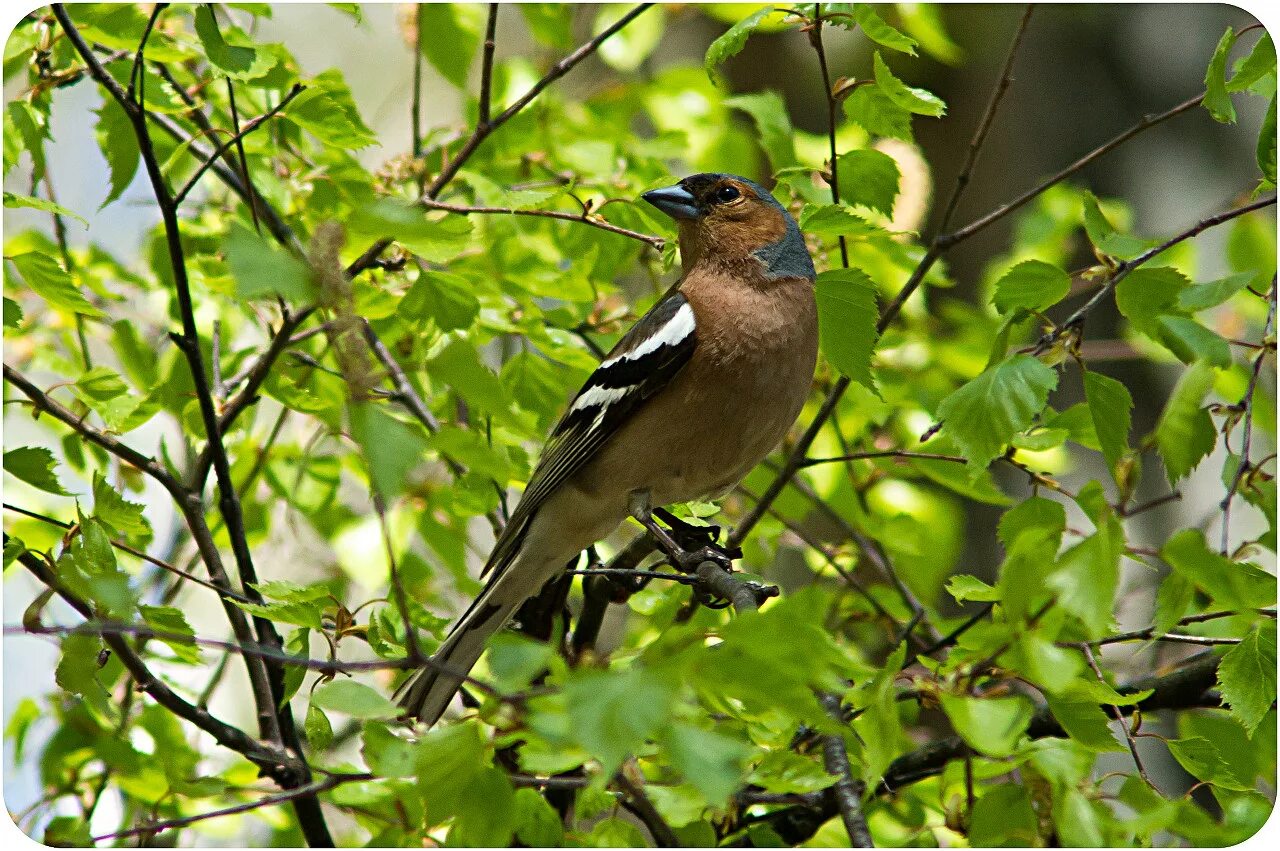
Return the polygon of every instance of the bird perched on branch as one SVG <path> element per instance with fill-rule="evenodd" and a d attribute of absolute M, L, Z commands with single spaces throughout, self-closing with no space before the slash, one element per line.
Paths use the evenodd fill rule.
<path fill-rule="evenodd" d="M 516 610 L 587 548 L 632 516 L 659 538 L 668 534 L 651 515 L 663 505 L 725 494 L 773 449 L 795 421 L 812 385 L 818 340 L 813 265 L 797 223 L 766 189 L 745 178 L 724 174 L 697 174 L 641 197 L 678 222 L 683 276 L 622 338 L 581 388 L 552 432 L 522 498 L 495 545 L 481 576 L 489 581 L 435 653 L 432 664 L 415 672 L 401 687 L 404 714 L 432 724 L 441 716 L 493 633 L 502 628 Z"/>

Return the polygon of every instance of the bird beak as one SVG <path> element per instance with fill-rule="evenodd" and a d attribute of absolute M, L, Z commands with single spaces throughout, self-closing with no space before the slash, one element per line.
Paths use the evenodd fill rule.
<path fill-rule="evenodd" d="M 680 184 L 653 190 L 643 194 L 642 198 L 649 203 L 672 218 L 678 220 L 691 220 L 697 218 L 699 213 L 694 196 Z"/>

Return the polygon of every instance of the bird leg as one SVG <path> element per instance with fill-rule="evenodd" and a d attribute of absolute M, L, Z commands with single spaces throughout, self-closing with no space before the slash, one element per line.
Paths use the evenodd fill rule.
<path fill-rule="evenodd" d="M 717 525 L 700 526 L 686 522 L 663 508 L 653 508 L 653 514 L 668 526 L 673 537 L 685 550 L 694 550 L 704 548 L 710 548 L 721 553 L 730 560 L 742 557 L 741 547 L 727 548 L 717 543 L 722 528 Z"/>
<path fill-rule="evenodd" d="M 715 562 L 727 571 L 731 569 L 731 558 L 727 552 L 713 543 L 708 542 L 691 550 L 684 547 L 670 532 L 655 521 L 650 503 L 650 494 L 646 491 L 637 491 L 630 494 L 629 507 L 630 513 L 655 539 L 671 563 L 679 570 L 686 573 L 695 572 L 699 564 L 708 560 Z M 683 525 L 700 531 L 700 527 L 693 527 L 688 524 Z M 661 512 L 669 517 L 669 512 Z"/>

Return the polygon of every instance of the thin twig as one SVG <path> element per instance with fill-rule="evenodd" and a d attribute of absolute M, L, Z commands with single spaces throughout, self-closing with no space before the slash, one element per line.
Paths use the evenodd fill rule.
<path fill-rule="evenodd" d="M 132 646 L 119 635 L 104 635 L 104 640 L 129 672 L 139 688 L 164 708 L 209 734 L 221 745 L 241 754 L 251 761 L 278 777 L 277 769 L 289 766 L 291 759 L 282 751 L 270 747 L 182 698 L 151 672 Z M 56 576 L 47 564 L 33 553 L 25 552 L 16 557 L 18 561 L 48 587 L 53 589 L 73 608 L 88 620 L 94 617 L 93 608 L 60 585 Z"/>
<path fill-rule="evenodd" d="M 1096 294 L 1056 328 L 1044 335 L 1035 347 L 1035 352 L 1042 352 L 1071 330 L 1080 328 L 1088 314 L 1100 304 L 1131 272 L 1170 248 L 1209 229 L 1258 210 L 1275 205 L 1277 198 L 1273 195 L 1240 207 L 1207 217 L 1155 247 L 1147 250 L 1133 258 L 1119 263 Z"/>
<path fill-rule="evenodd" d="M 661 237 L 637 232 L 612 224 L 598 216 L 591 216 L 560 211 L 535 209 L 524 209 L 461 205 L 436 201 L 425 197 L 419 200 L 425 208 L 466 215 L 475 214 L 523 216 L 549 218 L 585 224 L 612 233 L 643 242 L 658 251 L 662 251 L 666 241 Z"/>
<path fill-rule="evenodd" d="M 225 141 L 218 145 L 208 157 L 202 161 L 197 169 L 180 189 L 174 194 L 174 203 L 180 205 L 205 173 L 234 145 L 240 146 L 240 156 L 243 156 L 242 142 L 245 137 L 277 115 L 299 94 L 307 88 L 304 84 L 295 83 L 276 106 L 247 122 Z M 257 208 L 257 193 L 254 189 L 250 194 L 250 206 L 254 213 L 256 222 Z"/>
<path fill-rule="evenodd" d="M 1013 66 L 1034 9 L 1034 4 L 1027 4 L 1009 48 L 1002 71 L 983 116 L 970 142 L 965 162 L 958 175 L 952 192 L 944 209 L 937 231 L 941 233 L 946 231 L 969 181 L 1000 104 L 1007 91 L 1012 80 Z"/>
<path fill-rule="evenodd" d="M 1225 555 L 1229 553 L 1230 529 L 1230 515 L 1233 500 L 1242 483 L 1251 471 L 1251 450 L 1253 418 L 1253 399 L 1260 375 L 1263 362 L 1268 351 L 1264 346 L 1254 358 L 1251 374 L 1244 395 L 1236 407 L 1243 411 L 1244 427 L 1238 463 L 1227 492 L 1220 504 L 1222 511 L 1221 553 Z M 1277 307 L 1277 279 L 1273 276 L 1268 305 L 1268 311 L 1260 339 L 1265 343 L 1270 334 L 1275 319 Z"/>
<path fill-rule="evenodd" d="M 553 82 L 563 76 L 585 59 L 596 52 L 602 44 L 654 4 L 646 3 L 637 6 L 622 16 L 614 23 L 560 61 L 513 103 L 490 121 L 478 123 L 459 151 L 448 162 L 427 188 L 425 196 L 429 199 L 435 200 L 485 139 L 522 110 Z M 490 71 L 482 70 L 482 81 L 489 78 Z M 492 63 L 492 52 L 486 54 L 486 61 Z"/>
<path fill-rule="evenodd" d="M 256 800 L 194 815 L 144 823 L 135 827 L 93 837 L 90 841 L 95 843 L 137 836 L 149 839 L 166 830 L 183 827 L 206 820 L 249 812 L 266 807 L 292 802 L 303 796 L 313 796 L 349 782 L 363 781 L 376 779 L 374 775 L 368 773 L 330 774 L 320 780 L 283 792 L 267 795 Z M 142 845 L 151 845 L 149 841 Z"/>
<path fill-rule="evenodd" d="M 487 126 L 490 121 L 490 110 L 492 73 L 496 43 L 495 35 L 497 18 L 499 10 L 499 3 L 489 3 L 486 31 L 482 51 L 481 77 L 478 104 L 478 126 Z"/>
<path fill-rule="evenodd" d="M 1118 705 L 1110 704 L 1109 708 L 1122 731 L 1124 735 L 1137 771 L 1142 780 L 1152 789 L 1156 788 L 1149 777 L 1138 751 L 1135 737 L 1133 732 L 1125 722 L 1125 718 Z M 1107 686 L 1105 677 L 1097 662 L 1092 648 L 1088 642 L 1078 645 L 1095 677 L 1100 684 Z"/>
<path fill-rule="evenodd" d="M 184 579 L 211 590 L 223 597 L 241 602 L 250 602 L 248 598 L 230 589 L 222 587 L 194 575 L 176 566 L 133 547 L 122 540 L 110 539 L 109 543 L 115 548 L 120 550 Z M 63 529 L 73 529 L 74 524 L 5 502 L 2 508 Z"/>
<path fill-rule="evenodd" d="M 137 84 L 144 60 L 145 47 L 149 39 L 161 13 L 168 7 L 169 3 L 156 3 L 153 7 L 135 53 L 128 84 L 127 94 L 130 99 L 135 99 Z M 139 104 L 141 99 L 136 99 Z"/>

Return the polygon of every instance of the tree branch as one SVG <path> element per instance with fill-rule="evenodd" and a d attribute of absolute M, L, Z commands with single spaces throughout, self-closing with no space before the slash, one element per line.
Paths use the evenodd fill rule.
<path fill-rule="evenodd" d="M 648 3 L 636 6 L 598 35 L 561 60 L 512 104 L 491 120 L 479 122 L 458 153 L 452 157 L 424 192 L 427 199 L 434 201 L 485 139 L 522 110 L 548 86 L 595 52 L 602 44 L 654 4 Z M 487 68 L 482 68 L 482 82 L 490 79 L 493 56 L 493 51 L 486 48 L 484 58 Z"/>
<path fill-rule="evenodd" d="M 861 799 L 865 790 L 862 782 L 853 778 L 852 768 L 843 738 L 836 734 L 828 734 L 823 737 L 824 767 L 829 774 L 835 775 L 838 779 L 827 791 L 830 799 L 838 811 L 851 842 L 851 847 L 862 848 L 875 847 L 862 807 Z M 839 723 L 843 723 L 844 718 L 840 698 L 831 694 L 820 694 L 819 699 L 829 715 Z"/>
<path fill-rule="evenodd" d="M 1211 653 L 1196 657 L 1183 667 L 1163 676 L 1139 681 L 1118 690 L 1124 695 L 1150 689 L 1153 693 L 1136 705 L 1119 707 L 1125 717 L 1139 711 L 1145 714 L 1163 709 L 1177 710 L 1220 705 L 1220 700 L 1209 693 L 1215 684 L 1219 658 Z M 970 752 L 968 744 L 957 735 L 929 744 L 895 759 L 888 767 L 874 795 L 891 795 L 907 786 L 940 774 L 951 760 L 964 758 Z M 768 823 L 788 845 L 796 845 L 811 837 L 822 824 L 838 814 L 838 807 L 831 798 L 824 797 L 819 805 L 803 804 L 784 808 L 753 819 Z M 1068 736 L 1047 707 L 1042 707 L 1034 714 L 1026 733 L 1032 739 Z"/>

